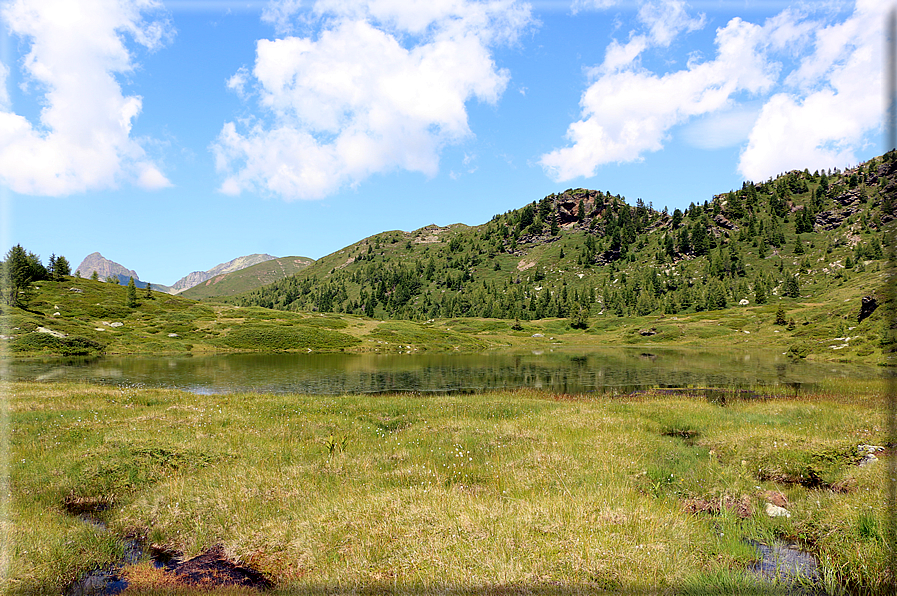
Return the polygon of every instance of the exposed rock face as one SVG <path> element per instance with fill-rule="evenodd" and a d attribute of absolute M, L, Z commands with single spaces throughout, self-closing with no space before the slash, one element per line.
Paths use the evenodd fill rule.
<path fill-rule="evenodd" d="M 858 322 L 861 322 L 868 317 L 877 309 L 878 305 L 876 298 L 870 295 L 862 298 L 861 306 L 858 318 Z"/>
<path fill-rule="evenodd" d="M 104 280 L 109 277 L 119 277 L 123 276 L 126 281 L 129 277 L 133 277 L 135 281 L 139 279 L 138 275 L 135 271 L 127 269 L 118 263 L 104 258 L 99 252 L 95 252 L 85 257 L 75 271 L 80 271 L 81 277 L 90 277 L 93 271 L 96 271 L 100 279 Z"/>
<path fill-rule="evenodd" d="M 267 254 L 253 254 L 246 256 L 242 256 L 225 263 L 220 264 L 213 268 L 207 271 L 195 271 L 177 281 L 172 287 L 175 293 L 185 290 L 199 284 L 216 276 L 222 275 L 243 269 L 270 260 L 277 258 Z"/>

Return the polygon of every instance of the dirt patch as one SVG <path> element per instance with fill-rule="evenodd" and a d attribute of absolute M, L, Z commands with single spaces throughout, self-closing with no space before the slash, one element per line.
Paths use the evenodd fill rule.
<path fill-rule="evenodd" d="M 768 490 L 763 493 L 763 496 L 766 500 L 768 502 L 779 507 L 786 508 L 789 503 L 787 497 L 781 491 Z"/>
<path fill-rule="evenodd" d="M 726 496 L 718 499 L 710 500 L 700 498 L 686 499 L 683 503 L 683 507 L 686 512 L 697 515 L 698 514 L 718 515 L 725 511 L 729 511 L 741 519 L 746 519 L 751 517 L 753 513 L 750 497 L 744 494 L 740 499 L 736 499 Z"/>
<path fill-rule="evenodd" d="M 225 586 L 235 586 L 255 588 L 263 590 L 272 587 L 272 583 L 259 572 L 253 569 L 239 565 L 227 558 L 221 545 L 216 545 L 205 552 L 170 568 L 170 572 L 178 577 L 179 584 L 206 588 Z"/>

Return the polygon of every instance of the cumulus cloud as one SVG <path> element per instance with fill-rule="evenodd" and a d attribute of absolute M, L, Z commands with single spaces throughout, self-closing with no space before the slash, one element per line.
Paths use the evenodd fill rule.
<path fill-rule="evenodd" d="M 23 70 L 28 80 L 45 93 L 39 126 L 8 109 L 8 102 L 0 107 L 0 181 L 18 193 L 57 196 L 94 189 L 115 187 L 121 179 L 149 188 L 160 188 L 170 183 L 148 158 L 140 144 L 130 138 L 131 124 L 142 109 L 141 97 L 124 95 L 114 75 L 134 70 L 133 60 L 122 38 L 126 35 L 151 50 L 161 47 L 173 33 L 166 19 L 144 20 L 143 13 L 157 10 L 161 6 L 153 0 L 16 0 L 3 6 L 2 15 L 12 33 L 31 42 L 30 50 L 23 60 Z"/>
<path fill-rule="evenodd" d="M 744 144 L 738 167 L 743 176 L 757 181 L 791 168 L 844 166 L 856 162 L 855 153 L 880 126 L 881 71 L 883 7 L 874 0 L 859 0 L 850 16 L 832 24 L 823 17 L 816 19 L 789 8 L 758 25 L 735 18 L 716 32 L 717 55 L 706 63 L 692 57 L 685 69 L 661 74 L 640 68 L 639 56 L 652 47 L 668 45 L 680 34 L 704 26 L 704 17 L 689 17 L 684 3 L 674 0 L 659 4 L 643 3 L 638 11 L 643 30 L 631 32 L 625 44 L 613 39 L 606 49 L 604 62 L 589 72 L 592 80 L 581 98 L 582 118 L 570 125 L 566 135 L 571 144 L 543 155 L 539 163 L 558 182 L 581 176 L 593 176 L 600 165 L 642 159 L 645 153 L 662 149 L 673 128 L 697 117 L 701 119 L 682 129 L 685 141 L 705 149 Z M 738 102 L 758 97 L 760 107 L 747 108 Z M 783 73 L 783 63 L 793 59 L 797 66 Z"/>
<path fill-rule="evenodd" d="M 273 193 L 288 199 L 318 199 L 348 184 L 356 184 L 374 174 L 400 169 L 434 175 L 438 170 L 440 149 L 471 135 L 465 104 L 472 99 L 495 104 L 506 88 L 510 74 L 496 66 L 490 53 L 493 44 L 511 42 L 530 21 L 529 8 L 509 0 L 475 2 L 468 0 L 415 1 L 375 0 L 366 3 L 321 0 L 311 9 L 321 28 L 316 36 L 259 40 L 252 74 L 262 110 L 258 117 L 244 123 L 227 122 L 212 147 L 218 169 L 226 175 L 220 191 L 233 195 L 249 189 Z M 281 30 L 289 26 L 288 19 L 309 19 L 308 13 L 295 14 L 299 4 L 290 1 L 277 4 L 267 15 Z"/>
<path fill-rule="evenodd" d="M 790 169 L 842 167 L 857 163 L 856 151 L 863 147 L 870 133 L 877 133 L 881 126 L 882 71 L 884 6 L 878 2 L 860 1 L 851 16 L 843 22 L 816 29 L 813 41 L 813 51 L 785 80 L 785 91 L 772 95 L 764 106 L 741 155 L 738 169 L 748 179 L 761 180 Z"/>
<path fill-rule="evenodd" d="M 625 69 L 614 72 L 601 71 L 581 99 L 583 118 L 569 126 L 567 137 L 573 144 L 541 156 L 541 164 L 553 178 L 560 181 L 582 176 L 592 176 L 601 164 L 638 160 L 644 152 L 661 150 L 668 129 L 692 117 L 730 107 L 732 95 L 739 91 L 759 92 L 769 89 L 775 80 L 775 72 L 766 61 L 760 49 L 763 37 L 761 27 L 735 18 L 716 32 L 717 57 L 712 61 L 691 65 L 686 69 L 659 76 L 643 69 Z"/>

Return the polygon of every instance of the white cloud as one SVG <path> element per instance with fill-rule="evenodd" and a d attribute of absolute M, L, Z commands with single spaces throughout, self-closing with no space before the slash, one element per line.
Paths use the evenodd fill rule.
<path fill-rule="evenodd" d="M 880 127 L 882 29 L 884 6 L 874 0 L 858 0 L 851 15 L 844 19 L 836 11 L 811 19 L 791 7 L 757 25 L 734 18 L 716 33 L 717 54 L 711 61 L 702 63 L 692 56 L 686 69 L 662 74 L 640 68 L 639 56 L 651 47 L 669 45 L 677 35 L 701 26 L 704 20 L 687 16 L 684 3 L 673 0 L 650 14 L 666 14 L 653 20 L 642 3 L 638 16 L 646 30 L 632 31 L 625 45 L 614 39 L 607 47 L 603 64 L 589 72 L 593 80 L 581 98 L 582 118 L 570 125 L 566 135 L 572 145 L 544 154 L 539 162 L 550 176 L 560 181 L 582 176 L 593 176 L 600 165 L 641 159 L 645 153 L 662 149 L 673 127 L 699 116 L 703 118 L 681 129 L 687 143 L 712 149 L 746 142 L 737 167 L 748 178 L 760 180 L 792 168 L 844 166 L 858 161 L 854 155 Z M 795 60 L 798 65 L 781 77 L 782 59 Z M 747 96 L 759 98 L 760 109 L 739 105 Z"/>
<path fill-rule="evenodd" d="M 440 148 L 470 136 L 465 102 L 475 99 L 495 104 L 510 80 L 507 72 L 496 67 L 490 53 L 491 44 L 512 41 L 529 20 L 529 9 L 510 1 L 474 2 L 467 0 L 445 0 L 437 2 L 374 0 L 368 3 L 319 1 L 313 9 L 324 24 L 317 37 L 289 37 L 273 40 L 259 40 L 253 74 L 264 116 L 247 123 L 226 123 L 212 147 L 218 170 L 226 174 L 220 190 L 231 195 L 252 189 L 277 194 L 287 199 L 319 198 L 378 173 L 400 169 L 433 175 L 438 171 Z M 268 13 L 270 19 L 280 19 L 279 28 L 286 28 L 298 5 L 287 1 Z"/>
<path fill-rule="evenodd" d="M 114 74 L 133 71 L 132 58 L 123 40 L 124 33 L 151 50 L 159 48 L 172 34 L 166 19 L 144 21 L 142 13 L 160 8 L 155 0 L 16 0 L 3 6 L 2 15 L 12 33 L 30 41 L 30 50 L 23 60 L 23 72 L 46 93 L 38 127 L 7 108 L 0 110 L 0 180 L 14 191 L 25 194 L 62 195 L 94 189 L 114 187 L 122 178 L 152 189 L 167 185 L 167 180 L 147 158 L 144 149 L 130 137 L 131 124 L 143 107 L 139 96 L 124 96 Z"/>
<path fill-rule="evenodd" d="M 226 86 L 230 89 L 236 92 L 239 97 L 244 97 L 245 93 L 245 86 L 247 85 L 249 77 L 249 70 L 245 67 L 240 67 L 237 72 L 226 81 Z"/>
<path fill-rule="evenodd" d="M 10 99 L 9 96 L 7 86 L 7 80 L 9 73 L 9 69 L 4 63 L 0 62 L 0 110 L 8 109 Z"/>
<path fill-rule="evenodd" d="M 861 0 L 852 15 L 846 21 L 815 29 L 814 51 L 785 79 L 786 89 L 770 97 L 751 132 L 747 146 L 740 155 L 739 170 L 748 179 L 761 180 L 790 169 L 842 167 L 857 163 L 856 151 L 864 146 L 870 134 L 879 132 L 881 126 L 883 31 L 885 6 L 875 1 Z"/>
<path fill-rule="evenodd" d="M 645 2 L 640 6 L 638 14 L 639 20 L 648 27 L 650 37 L 657 45 L 668 46 L 679 33 L 701 29 L 705 23 L 705 18 L 703 14 L 696 18 L 689 16 L 686 10 L 687 3 L 682 0 L 662 0 L 655 2 Z"/>
<path fill-rule="evenodd" d="M 566 137 L 572 141 L 572 146 L 556 150 L 542 156 L 540 162 L 550 176 L 559 181 L 569 180 L 578 176 L 592 176 L 599 165 L 640 159 L 644 152 L 661 150 L 668 129 L 692 117 L 731 107 L 731 98 L 737 91 L 757 92 L 767 90 L 775 81 L 775 72 L 758 49 L 762 44 L 762 31 L 760 27 L 735 18 L 717 32 L 716 39 L 718 50 L 715 60 L 698 64 L 693 63 L 686 69 L 659 76 L 644 70 L 625 70 L 617 72 L 598 72 L 599 78 L 588 87 L 581 100 L 583 119 L 570 125 Z"/>

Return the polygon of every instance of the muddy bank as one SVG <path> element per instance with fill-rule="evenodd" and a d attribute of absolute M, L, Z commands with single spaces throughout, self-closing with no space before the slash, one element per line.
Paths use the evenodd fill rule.
<path fill-rule="evenodd" d="M 149 582 L 170 587 L 180 586 L 207 589 L 230 586 L 267 590 L 273 585 L 263 574 L 256 570 L 239 564 L 227 558 L 222 545 L 216 545 L 197 556 L 184 560 L 181 553 L 154 544 L 147 550 L 142 540 L 137 537 L 125 537 L 120 540 L 122 548 L 122 556 L 115 564 L 88 572 L 68 585 L 64 591 L 65 596 L 114 596 L 122 592 L 128 587 L 132 569 L 148 557 L 154 569 L 163 576 Z M 107 525 L 99 516 L 114 505 L 114 499 L 109 497 L 78 497 L 70 496 L 63 503 L 63 510 L 102 532 L 109 532 Z"/>

